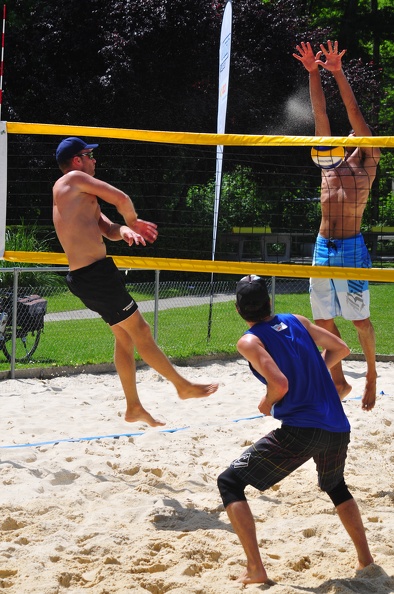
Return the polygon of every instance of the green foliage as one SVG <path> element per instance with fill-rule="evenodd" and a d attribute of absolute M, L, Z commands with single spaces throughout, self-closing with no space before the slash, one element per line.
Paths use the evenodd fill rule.
<path fill-rule="evenodd" d="M 280 230 L 292 230 L 297 232 L 306 231 L 312 231 L 317 233 L 319 227 L 321 215 L 321 208 L 319 196 L 309 198 L 307 189 L 298 187 L 291 190 L 283 190 L 283 196 L 280 201 L 281 209 L 276 208 L 271 218 L 274 228 Z"/>
<path fill-rule="evenodd" d="M 40 240 L 40 232 L 39 227 L 35 224 L 28 225 L 23 223 L 23 224 L 6 229 L 5 247 L 6 251 L 10 251 L 43 252 L 48 251 L 48 242 L 45 238 Z M 59 275 L 45 272 L 40 273 L 39 269 L 32 272 L 25 272 L 19 276 L 18 285 L 23 289 L 28 289 L 38 287 L 60 286 L 63 282 Z M 31 264 L 25 263 L 18 263 L 7 261 L 2 261 L 0 268 L 0 289 L 13 286 L 14 273 L 10 272 L 3 272 L 4 269 L 11 268 L 26 268 L 31 267 Z"/>
<path fill-rule="evenodd" d="M 269 201 L 265 200 L 259 187 L 253 176 L 253 172 L 250 167 L 236 166 L 234 172 L 225 174 L 223 177 L 221 197 L 221 216 L 223 228 L 229 228 L 241 224 L 245 226 L 255 225 L 258 220 L 261 227 L 269 223 L 270 207 Z"/>
<path fill-rule="evenodd" d="M 242 226 L 270 226 L 276 229 L 309 230 L 317 231 L 320 219 L 320 203 L 318 198 L 308 198 L 309 192 L 307 185 L 302 183 L 290 189 L 267 188 L 261 178 L 258 179 L 252 168 L 247 166 L 237 165 L 232 172 L 227 172 L 223 174 L 219 213 L 218 231 L 229 232 L 233 227 Z M 190 211 L 190 216 L 195 225 L 202 224 L 211 225 L 214 207 L 215 179 L 204 185 L 191 187 L 187 194 L 186 203 Z"/>
<path fill-rule="evenodd" d="M 55 0 L 13 0 L 8 8 L 3 110 L 4 120 L 142 129 L 211 132 L 216 130 L 219 38 L 224 2 L 174 0 L 162 3 L 155 0 L 70 0 L 66 3 Z M 310 111 L 306 70 L 292 57 L 295 44 L 305 39 L 311 40 L 315 49 L 328 38 L 339 39 L 340 46 L 348 49 L 343 64 L 357 98 L 371 123 L 380 123 L 379 134 L 392 133 L 394 126 L 394 88 L 393 10 L 391 0 L 349 2 L 320 0 L 308 4 L 300 0 L 239 0 L 233 3 L 232 51 L 226 132 L 245 134 L 313 134 L 313 118 L 306 117 Z M 186 146 L 102 141 L 107 162 L 100 162 L 100 176 L 136 198 L 136 207 L 145 219 L 157 222 L 160 229 L 160 241 L 144 250 L 146 256 L 172 257 L 169 247 L 175 244 L 186 258 L 188 245 L 204 248 L 207 228 L 212 229 L 214 184 L 211 178 L 215 166 L 212 151 L 205 148 L 196 153 Z M 304 202 L 297 211 L 300 201 L 316 196 L 297 181 L 288 182 L 289 166 L 298 162 L 290 158 L 280 173 L 275 172 L 277 187 L 273 188 L 268 176 L 257 181 L 262 162 L 254 161 L 249 171 L 240 167 L 238 172 L 224 178 L 219 225 L 222 232 L 238 225 L 261 225 L 298 230 L 303 226 L 316 230 L 316 214 Z M 9 153 L 7 223 L 19 223 L 21 217 L 51 225 L 50 192 L 58 173 L 53 155 L 58 137 L 14 135 Z M 322 73 L 333 134 L 343 135 L 349 125 L 332 76 Z M 192 219 L 195 235 L 178 232 L 179 223 L 189 226 Z M 376 220 L 375 208 L 366 211 L 367 221 Z M 381 167 L 383 183 L 387 183 L 386 170 Z M 8 66 L 7 56 L 12 56 L 12 74 Z M 127 249 L 118 242 L 116 249 Z"/>
<path fill-rule="evenodd" d="M 219 230 L 228 232 L 234 226 L 248 226 L 255 225 L 258 220 L 260 225 L 269 224 L 270 214 L 270 203 L 262 197 L 261 190 L 254 178 L 252 168 L 239 165 L 231 172 L 223 173 L 220 204 Z M 204 185 L 191 187 L 187 194 L 186 203 L 191 212 L 192 218 L 196 224 L 198 220 L 203 224 L 212 224 L 212 214 L 214 209 L 215 187 L 215 179 Z"/>
<path fill-rule="evenodd" d="M 340 0 L 320 0 L 308 4 L 307 10 L 312 42 L 316 45 L 321 42 L 322 37 L 338 40 L 340 48 L 346 48 L 347 52 L 344 61 L 344 67 L 358 101 L 368 121 L 379 129 L 379 133 L 392 135 L 394 127 L 394 96 L 392 90 L 393 86 L 394 64 L 393 40 L 394 14 L 392 0 L 377 0 L 373 3 L 368 0 L 360 0 L 356 2 L 344 2 Z M 335 121 L 341 122 L 340 117 L 334 110 L 332 116 Z M 328 86 L 336 94 L 335 87 L 328 82 Z"/>
<path fill-rule="evenodd" d="M 387 196 L 381 198 L 379 204 L 379 215 L 378 219 L 376 223 L 379 226 L 394 226 L 394 192 L 390 192 Z"/>
<path fill-rule="evenodd" d="M 380 170 L 386 174 L 379 179 L 379 197 L 378 214 L 376 222 L 377 225 L 388 226 L 394 226 L 394 151 L 383 151 L 380 162 Z"/>
<path fill-rule="evenodd" d="M 55 0 L 14 0 L 8 8 L 7 51 L 12 58 L 12 76 L 7 76 L 7 65 L 5 70 L 4 119 L 146 129 L 211 131 L 215 129 L 217 105 L 218 50 L 223 3 L 209 0 L 174 0 L 165 3 L 154 0 L 69 0 L 66 4 Z M 370 62 L 375 31 L 382 44 L 391 37 L 392 11 L 388 5 L 375 17 L 367 1 L 352 4 L 350 16 L 342 1 L 319 1 L 306 5 L 300 0 L 240 0 L 233 5 L 233 21 L 231 78 L 228 111 L 228 122 L 232 132 L 249 133 L 283 129 L 283 108 L 290 94 L 299 89 L 298 73 L 306 78 L 291 56 L 296 42 L 308 38 L 317 44 L 333 35 L 348 49 L 349 60 L 362 59 L 365 64 Z M 371 98 L 371 81 L 373 66 L 364 68 L 360 77 L 360 65 L 354 77 L 358 99 Z M 26 52 L 26 40 L 36 51 Z"/>

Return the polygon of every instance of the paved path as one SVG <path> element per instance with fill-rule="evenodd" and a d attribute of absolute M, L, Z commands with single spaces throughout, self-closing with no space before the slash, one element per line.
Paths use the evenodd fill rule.
<path fill-rule="evenodd" d="M 202 305 L 210 303 L 210 295 L 196 296 L 188 295 L 190 296 L 168 298 L 166 299 L 159 299 L 159 311 L 168 309 L 177 308 L 196 306 Z M 45 314 L 45 322 L 57 321 L 75 319 L 83 319 L 96 318 L 101 317 L 96 313 L 86 308 L 86 309 L 68 311 Z M 155 300 L 149 300 L 147 301 L 143 301 L 138 304 L 141 313 L 154 312 Z M 214 294 L 213 303 L 235 301 L 235 295 L 227 294 Z"/>

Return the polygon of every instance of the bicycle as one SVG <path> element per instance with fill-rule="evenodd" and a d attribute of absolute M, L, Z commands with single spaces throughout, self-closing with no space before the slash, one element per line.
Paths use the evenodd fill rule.
<path fill-rule="evenodd" d="M 15 355 L 15 362 L 29 362 L 37 348 L 44 328 L 44 318 L 47 307 L 47 301 L 38 295 L 30 295 L 17 298 L 17 313 Z M 12 339 L 13 299 L 13 293 L 7 293 L 0 298 L 0 348 L 4 354 L 8 362 L 11 362 L 12 356 Z"/>

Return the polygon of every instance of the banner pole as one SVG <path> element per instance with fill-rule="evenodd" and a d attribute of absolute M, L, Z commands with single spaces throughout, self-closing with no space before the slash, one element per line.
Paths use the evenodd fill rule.
<path fill-rule="evenodd" d="M 225 134 L 225 128 L 229 82 L 231 47 L 232 23 L 232 5 L 231 0 L 227 0 L 224 11 L 221 30 L 219 54 L 219 80 L 218 103 L 217 130 L 217 134 Z M 216 160 L 216 171 L 215 188 L 214 211 L 212 245 L 212 260 L 215 260 L 218 221 L 222 181 L 223 145 L 217 145 Z M 209 341 L 211 334 L 214 284 L 214 274 L 212 271 L 211 276 L 211 289 L 207 340 Z"/>

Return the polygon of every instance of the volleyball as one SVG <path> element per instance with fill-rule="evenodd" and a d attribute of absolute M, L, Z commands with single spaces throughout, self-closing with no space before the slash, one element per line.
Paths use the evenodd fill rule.
<path fill-rule="evenodd" d="M 334 147 L 319 146 L 311 148 L 311 155 L 312 159 L 316 166 L 322 169 L 333 169 L 337 167 L 341 164 L 344 159 L 345 155 L 345 148 L 341 146 L 339 147 Z"/>

